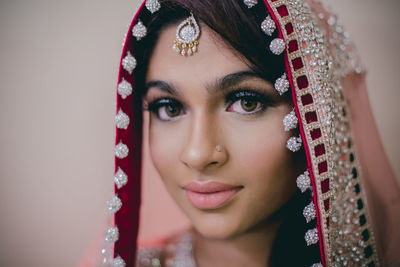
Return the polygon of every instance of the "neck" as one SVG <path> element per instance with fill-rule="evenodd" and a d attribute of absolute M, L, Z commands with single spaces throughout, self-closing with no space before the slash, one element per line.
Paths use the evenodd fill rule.
<path fill-rule="evenodd" d="M 274 242 L 279 225 L 279 221 L 272 222 L 265 222 L 257 226 L 246 232 L 224 240 L 207 238 L 195 232 L 195 237 L 194 252 L 196 261 L 198 267 L 211 266 L 219 267 L 220 266 L 230 266 L 234 267 L 239 266 L 253 267 L 264 266 L 268 266 L 269 258 L 273 243 Z"/>

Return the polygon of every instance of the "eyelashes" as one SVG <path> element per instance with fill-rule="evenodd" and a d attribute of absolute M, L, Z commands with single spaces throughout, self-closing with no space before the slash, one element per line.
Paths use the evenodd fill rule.
<path fill-rule="evenodd" d="M 254 116 L 264 112 L 269 107 L 275 106 L 277 104 L 270 95 L 265 93 L 264 90 L 246 89 L 237 89 L 227 93 L 223 96 L 225 99 L 225 111 L 232 112 L 245 116 Z M 176 119 L 185 114 L 186 110 L 183 104 L 178 100 L 172 97 L 160 97 L 152 100 L 145 104 L 144 109 L 149 111 L 157 116 L 157 118 L 163 121 L 171 121 Z"/>

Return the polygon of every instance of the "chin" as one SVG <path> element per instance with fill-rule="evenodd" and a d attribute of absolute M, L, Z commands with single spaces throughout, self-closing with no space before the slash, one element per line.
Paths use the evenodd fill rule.
<path fill-rule="evenodd" d="M 212 213 L 213 214 L 199 215 L 203 218 L 193 218 L 196 220 L 192 220 L 193 226 L 197 232 L 205 238 L 210 239 L 216 239 L 223 240 L 231 238 L 243 232 L 241 228 L 239 223 L 236 223 L 236 220 L 228 218 L 222 214 Z"/>

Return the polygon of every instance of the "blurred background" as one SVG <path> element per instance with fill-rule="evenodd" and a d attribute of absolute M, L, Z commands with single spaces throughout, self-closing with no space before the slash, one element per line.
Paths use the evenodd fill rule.
<path fill-rule="evenodd" d="M 46 0 L 0 0 L 0 215 L 0 266 L 9 267 L 32 266 L 44 267 L 51 266 L 66 267 L 75 266 L 97 235 L 102 234 L 106 211 L 106 200 L 113 194 L 115 89 L 123 36 L 131 19 L 139 5 L 139 1 L 115 0 L 111 1 L 99 0 L 64 1 Z M 389 158 L 396 175 L 400 178 L 400 122 L 397 109 L 400 95 L 399 85 L 400 39 L 398 32 L 400 25 L 400 0 L 324 0 L 340 17 L 353 38 L 368 70 L 369 95 L 376 122 Z M 170 209 L 167 214 L 162 210 L 144 215 L 147 221 L 155 221 L 160 217 L 182 216 Z M 145 171 L 145 191 L 150 183 L 158 183 L 157 176 L 148 162 Z M 142 236 L 146 238 L 156 236 L 163 230 L 146 223 Z M 157 195 L 165 195 L 164 189 L 159 186 Z M 145 198 L 144 205 L 158 206 Z"/>

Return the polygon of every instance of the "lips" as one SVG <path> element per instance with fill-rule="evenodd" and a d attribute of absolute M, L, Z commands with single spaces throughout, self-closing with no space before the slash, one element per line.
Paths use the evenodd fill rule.
<path fill-rule="evenodd" d="M 223 206 L 229 202 L 243 187 L 227 184 L 216 182 L 210 182 L 202 184 L 196 182 L 192 182 L 182 187 L 185 189 L 188 199 L 191 203 L 191 204 L 200 209 L 214 209 L 219 208 Z"/>

